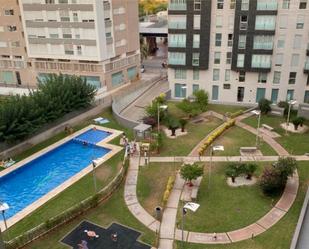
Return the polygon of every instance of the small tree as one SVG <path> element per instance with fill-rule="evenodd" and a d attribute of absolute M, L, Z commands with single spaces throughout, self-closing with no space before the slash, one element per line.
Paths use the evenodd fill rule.
<path fill-rule="evenodd" d="M 297 130 L 298 130 L 298 126 L 301 125 L 302 121 L 299 117 L 297 117 L 293 119 L 292 122 L 294 126 L 294 129 Z"/>
<path fill-rule="evenodd" d="M 261 187 L 263 192 L 268 195 L 272 195 L 276 194 L 282 190 L 285 184 L 285 183 L 282 179 L 280 172 L 280 171 L 270 167 L 266 167 L 268 168 L 265 168 L 260 178 L 259 183 L 260 187 Z"/>
<path fill-rule="evenodd" d="M 195 97 L 195 102 L 200 110 L 200 111 L 205 112 L 207 110 L 208 100 L 208 93 L 206 92 L 202 89 L 200 90 L 198 90 L 193 93 L 193 94 Z"/>
<path fill-rule="evenodd" d="M 243 171 L 243 164 L 239 163 L 232 163 L 228 165 L 225 171 L 225 173 L 227 177 L 231 177 L 233 183 L 235 182 L 235 178 L 239 176 Z"/>
<path fill-rule="evenodd" d="M 144 117 L 143 119 L 143 123 L 147 124 L 152 126 L 153 129 L 157 123 L 157 120 L 153 117 L 149 117 L 151 116 L 147 117 Z"/>
<path fill-rule="evenodd" d="M 251 163 L 247 163 L 249 164 L 245 164 L 244 168 L 244 172 L 247 176 L 246 178 L 249 180 L 251 180 L 253 175 L 257 168 L 258 167 L 257 164 Z"/>
<path fill-rule="evenodd" d="M 259 106 L 260 111 L 261 109 L 261 113 L 266 114 L 271 111 L 271 105 L 270 107 L 271 101 L 269 100 L 264 98 L 260 100 L 258 104 Z"/>
<path fill-rule="evenodd" d="M 276 163 L 274 167 L 275 168 L 279 171 L 284 181 L 286 182 L 289 176 L 292 176 L 297 167 L 297 163 L 295 159 L 296 158 L 290 157 L 280 157 L 278 161 Z"/>
<path fill-rule="evenodd" d="M 171 136 L 176 136 L 176 131 L 179 127 L 180 126 L 179 122 L 176 118 L 172 117 L 169 117 L 167 121 L 168 125 L 168 127 L 172 132 Z"/>
<path fill-rule="evenodd" d="M 301 117 L 298 117 L 300 121 L 300 126 L 303 127 L 303 125 L 306 120 L 305 118 L 300 116 Z"/>
<path fill-rule="evenodd" d="M 195 164 L 185 164 L 181 169 L 180 173 L 183 179 L 184 179 L 189 182 L 189 185 L 192 186 L 192 180 L 194 180 L 203 175 L 203 167 L 198 165 L 199 164 L 193 163 Z"/>
<path fill-rule="evenodd" d="M 188 122 L 188 120 L 184 119 L 180 119 L 179 122 L 181 127 L 181 131 L 184 132 L 185 132 L 185 127 Z"/>

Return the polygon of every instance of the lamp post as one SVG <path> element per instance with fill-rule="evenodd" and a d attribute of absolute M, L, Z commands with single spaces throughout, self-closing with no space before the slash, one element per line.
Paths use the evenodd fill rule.
<path fill-rule="evenodd" d="M 296 104 L 298 102 L 295 100 L 291 100 L 287 103 L 289 104 L 288 113 L 286 125 L 286 135 L 288 135 L 288 130 L 289 126 L 290 116 L 291 106 Z"/>
<path fill-rule="evenodd" d="M 7 225 L 5 215 L 5 211 L 9 209 L 9 205 L 8 204 L 4 202 L 0 202 L 0 210 L 2 214 L 5 227 L 6 231 L 7 229 Z"/>
<path fill-rule="evenodd" d="M 95 160 L 92 160 L 93 172 L 93 176 L 94 186 L 95 194 L 97 191 L 97 185 L 96 178 L 95 169 L 97 165 L 96 164 Z"/>
<path fill-rule="evenodd" d="M 258 149 L 259 145 L 259 131 L 260 127 L 261 115 L 261 111 L 255 110 L 251 111 L 251 113 L 252 113 L 257 116 L 258 116 L 258 124 L 257 128 L 256 141 L 256 146 Z"/>
<path fill-rule="evenodd" d="M 182 249 L 184 248 L 184 218 L 188 210 L 190 210 L 194 212 L 198 211 L 197 210 L 200 206 L 200 204 L 192 202 L 189 202 L 185 204 L 182 209 L 182 240 L 181 238 L 182 244 Z"/>
<path fill-rule="evenodd" d="M 224 146 L 220 145 L 214 146 L 211 145 L 210 152 L 210 159 L 209 174 L 208 189 L 210 189 L 210 184 L 211 174 L 212 164 L 212 160 L 213 152 L 216 151 L 224 151 Z"/>

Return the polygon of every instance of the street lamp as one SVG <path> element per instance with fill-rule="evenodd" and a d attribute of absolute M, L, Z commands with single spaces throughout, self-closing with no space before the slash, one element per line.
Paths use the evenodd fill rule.
<path fill-rule="evenodd" d="M 97 191 L 97 185 L 96 178 L 95 169 L 97 165 L 97 162 L 94 160 L 92 160 L 93 172 L 93 176 L 94 186 L 95 194 Z"/>
<path fill-rule="evenodd" d="M 200 206 L 200 204 L 192 202 L 189 202 L 185 204 L 182 209 L 182 241 L 181 239 L 182 243 L 182 249 L 184 248 L 184 217 L 186 214 L 188 210 L 190 210 L 194 212 L 198 211 L 197 210 Z"/>
<path fill-rule="evenodd" d="M 286 126 L 286 136 L 288 133 L 289 124 L 290 116 L 291 106 L 296 104 L 298 102 L 295 100 L 291 100 L 289 101 L 288 102 L 289 106 L 287 119 Z"/>
<path fill-rule="evenodd" d="M 260 127 L 261 115 L 261 111 L 255 110 L 251 111 L 251 113 L 252 113 L 257 116 L 258 116 L 258 124 L 257 128 L 256 141 L 256 146 L 258 149 L 259 145 L 259 131 Z"/>
<path fill-rule="evenodd" d="M 5 215 L 5 211 L 9 209 L 9 205 L 8 204 L 4 202 L 0 202 L 0 210 L 2 214 L 5 226 L 6 231 L 7 229 L 7 225 Z"/>
<path fill-rule="evenodd" d="M 220 145 L 215 146 L 211 145 L 210 152 L 210 159 L 209 174 L 208 189 L 210 189 L 210 182 L 211 176 L 212 160 L 213 152 L 216 151 L 224 151 L 224 146 Z"/>

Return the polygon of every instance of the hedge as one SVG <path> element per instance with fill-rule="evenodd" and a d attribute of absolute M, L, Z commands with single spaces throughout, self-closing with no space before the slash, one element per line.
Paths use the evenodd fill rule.
<path fill-rule="evenodd" d="M 202 156 L 207 149 L 213 142 L 216 138 L 217 138 L 226 130 L 231 127 L 235 125 L 235 119 L 230 119 L 211 133 L 210 134 L 207 139 L 204 143 L 199 149 L 199 155 Z"/>
<path fill-rule="evenodd" d="M 33 241 L 39 238 L 66 223 L 72 220 L 82 214 L 86 211 L 97 206 L 101 202 L 105 200 L 110 197 L 113 192 L 119 187 L 124 178 L 126 174 L 129 163 L 129 160 L 126 160 L 122 168 L 111 182 L 105 187 L 96 194 L 91 196 L 54 217 L 50 218 L 44 222 L 19 236 L 5 243 L 5 249 L 16 249 L 21 248 Z"/>
<path fill-rule="evenodd" d="M 170 193 L 173 187 L 175 180 L 175 176 L 170 176 L 168 179 L 167 185 L 163 196 L 163 206 L 164 208 L 167 203 L 168 199 L 170 195 Z"/>

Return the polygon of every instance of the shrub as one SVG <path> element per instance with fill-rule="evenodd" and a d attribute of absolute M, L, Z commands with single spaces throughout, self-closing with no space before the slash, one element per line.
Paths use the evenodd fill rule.
<path fill-rule="evenodd" d="M 250 180 L 251 180 L 252 177 L 258 166 L 256 165 L 258 164 L 250 163 L 246 163 L 248 164 L 244 164 L 244 172 L 247 176 L 247 179 Z"/>
<path fill-rule="evenodd" d="M 194 102 L 191 102 L 187 99 L 185 99 L 176 105 L 177 107 L 178 108 L 184 112 L 189 115 L 190 118 L 198 115 L 202 112 L 201 111 L 198 107 Z"/>
<path fill-rule="evenodd" d="M 193 163 L 195 164 L 186 164 L 183 166 L 182 167 L 180 173 L 183 179 L 186 179 L 184 180 L 189 181 L 190 185 L 192 185 L 192 180 L 197 179 L 198 177 L 203 175 L 203 167 L 198 165 L 199 164 Z"/>
<path fill-rule="evenodd" d="M 259 101 L 258 105 L 260 110 L 261 110 L 261 113 L 266 114 L 271 111 L 271 101 L 267 99 L 264 98 L 260 100 Z"/>
<path fill-rule="evenodd" d="M 173 187 L 175 180 L 175 176 L 170 176 L 168 179 L 168 180 L 165 191 L 163 195 L 163 199 L 162 202 L 163 206 L 165 206 L 167 202 L 170 195 L 170 193 Z"/>
<path fill-rule="evenodd" d="M 292 122 L 294 126 L 294 129 L 297 130 L 298 130 L 298 126 L 301 125 L 302 121 L 299 117 L 297 117 L 293 119 Z"/>
<path fill-rule="evenodd" d="M 287 115 L 288 113 L 289 106 L 288 102 L 284 101 L 280 101 L 277 105 L 279 106 L 277 107 L 284 108 L 284 115 Z"/>
<path fill-rule="evenodd" d="M 283 179 L 286 181 L 289 176 L 292 176 L 297 167 L 297 163 L 295 159 L 296 158 L 290 157 L 280 157 L 278 161 L 274 164 L 274 168 L 278 169 Z"/>
<path fill-rule="evenodd" d="M 208 100 L 208 93 L 206 92 L 202 89 L 195 91 L 193 94 L 195 98 L 195 102 L 197 106 L 197 107 L 201 112 L 205 112 L 207 110 Z"/>
<path fill-rule="evenodd" d="M 153 117 L 144 117 L 143 119 L 143 123 L 147 124 L 152 126 L 153 129 L 156 124 L 157 124 L 157 120 Z"/>
<path fill-rule="evenodd" d="M 231 164 L 229 164 L 225 170 L 225 173 L 227 177 L 231 177 L 233 183 L 235 182 L 235 178 L 239 176 L 241 172 L 240 171 L 239 164 L 235 163 Z"/>
<path fill-rule="evenodd" d="M 184 132 L 185 131 L 185 127 L 188 122 L 188 120 L 186 119 L 180 119 L 179 122 L 181 127 L 181 131 Z"/>
<path fill-rule="evenodd" d="M 229 117 L 231 118 L 235 118 L 243 114 L 243 110 L 240 110 L 233 113 L 230 113 Z"/>
<path fill-rule="evenodd" d="M 284 180 L 283 182 L 280 172 L 280 171 L 270 167 L 266 167 L 268 168 L 265 168 L 260 178 L 259 183 L 260 187 L 261 187 L 263 192 L 268 195 L 272 195 L 276 194 L 282 190 L 285 184 Z"/>
<path fill-rule="evenodd" d="M 300 121 L 300 126 L 302 127 L 304 123 L 306 120 L 305 118 L 300 116 L 301 117 L 298 117 Z"/>
<path fill-rule="evenodd" d="M 177 129 L 178 129 L 180 125 L 179 121 L 175 118 L 171 116 L 169 118 L 168 116 L 167 124 L 168 122 L 168 127 L 172 132 L 171 136 L 175 136 L 177 134 L 175 133 Z"/>

